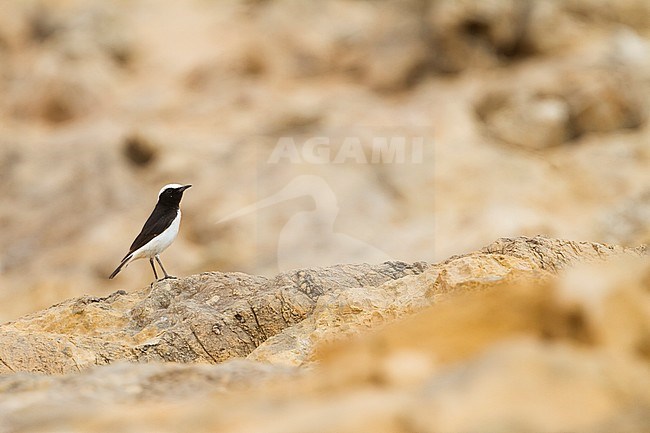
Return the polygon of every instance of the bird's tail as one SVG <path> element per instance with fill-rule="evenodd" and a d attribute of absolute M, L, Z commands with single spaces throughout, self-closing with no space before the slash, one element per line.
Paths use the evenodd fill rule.
<path fill-rule="evenodd" d="M 121 271 L 123 267 L 127 265 L 132 257 L 132 254 L 128 254 L 128 255 L 124 257 L 119 265 L 108 278 L 112 279 Z"/>

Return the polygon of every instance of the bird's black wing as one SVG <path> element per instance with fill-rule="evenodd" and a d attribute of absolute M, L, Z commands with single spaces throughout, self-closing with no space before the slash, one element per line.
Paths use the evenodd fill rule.
<path fill-rule="evenodd" d="M 141 231 L 132 244 L 128 253 L 127 256 L 145 245 L 170 226 L 178 214 L 178 209 L 161 208 L 157 206 L 145 223 Z"/>

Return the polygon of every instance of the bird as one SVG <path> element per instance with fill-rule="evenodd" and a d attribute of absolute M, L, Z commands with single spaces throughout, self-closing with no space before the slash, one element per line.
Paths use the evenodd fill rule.
<path fill-rule="evenodd" d="M 155 280 L 159 281 L 175 277 L 169 275 L 164 268 L 159 256 L 164 250 L 170 246 L 177 236 L 179 230 L 181 218 L 180 203 L 184 191 L 193 185 L 182 185 L 173 183 L 166 185 L 159 191 L 157 204 L 136 238 L 131 245 L 129 251 L 121 261 L 119 265 L 108 278 L 112 279 L 131 262 L 138 259 L 148 258 L 154 273 Z M 164 278 L 159 280 L 154 263 L 155 258 L 164 274 Z"/>

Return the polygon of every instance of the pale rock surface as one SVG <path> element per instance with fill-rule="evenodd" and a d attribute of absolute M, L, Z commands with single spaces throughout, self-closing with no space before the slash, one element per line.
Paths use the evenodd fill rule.
<path fill-rule="evenodd" d="M 47 373 L 63 373 L 121 360 L 146 361 L 201 362 L 217 363 L 230 358 L 250 355 L 251 359 L 298 365 L 310 360 L 315 345 L 369 328 L 413 312 L 454 292 L 471 292 L 506 281 L 522 272 L 559 269 L 574 261 L 596 259 L 636 251 L 602 245 L 537 238 L 502 239 L 485 248 L 483 252 L 452 258 L 440 265 L 412 264 L 389 262 L 379 265 L 347 265 L 283 273 L 271 279 L 239 273 L 206 273 L 178 280 L 167 280 L 133 293 L 118 291 L 105 298 L 85 297 L 69 300 L 36 314 L 29 315 L 0 327 L 0 335 L 6 343 L 0 346 L 0 371 L 35 371 Z"/>
<path fill-rule="evenodd" d="M 2 331 L 22 328 L 22 335 L 50 335 L 49 354 L 42 345 L 41 357 L 56 359 L 59 348 L 50 344 L 56 332 L 69 332 L 68 341 L 78 343 L 71 335 L 90 336 L 97 327 L 97 346 L 107 346 L 108 336 L 101 333 L 114 325 L 113 340 L 133 344 L 126 321 L 114 312 L 129 298 L 142 309 L 137 317 L 153 317 L 162 305 L 169 321 L 177 322 L 192 310 L 205 320 L 207 311 L 235 313 L 239 301 L 250 296 L 273 305 L 268 289 L 283 286 L 287 300 L 298 287 L 314 297 L 307 316 L 266 341 L 278 340 L 257 354 L 268 362 L 232 358 L 213 365 L 196 358 L 191 341 L 165 353 L 186 354 L 183 364 L 145 358 L 52 375 L 18 372 L 0 374 L 0 430 L 16 432 L 68 431 L 73 432 L 179 432 L 184 431 L 340 433 L 367 431 L 384 433 L 431 432 L 564 432 L 646 431 L 650 425 L 650 370 L 648 366 L 650 331 L 649 265 L 644 250 L 536 237 L 498 240 L 482 250 L 428 266 L 387 264 L 377 267 L 350 265 L 278 275 L 273 281 L 241 274 L 204 274 L 130 295 L 117 293 L 108 299 L 77 299 L 3 326 Z M 103 321 L 89 322 L 90 307 L 104 310 Z M 202 297 L 213 286 L 219 289 L 220 299 Z M 271 315 L 261 315 L 260 324 L 272 327 Z M 305 349 L 299 338 L 310 339 L 313 349 Z M 285 366 L 302 362 L 305 356 L 312 362 L 302 367 Z M 178 340 L 182 340 L 182 327 L 177 327 Z M 78 320 L 66 316 L 76 311 Z"/>
<path fill-rule="evenodd" d="M 27 371 L 49 373 L 64 373 L 120 360 L 139 361 L 207 362 L 217 363 L 233 357 L 244 357 L 270 337 L 310 316 L 319 298 L 336 290 L 378 286 L 387 281 L 422 272 L 427 267 L 423 263 L 411 265 L 398 262 L 388 262 L 381 265 L 342 265 L 338 267 L 303 270 L 281 274 L 272 279 L 238 273 L 206 273 L 182 279 L 157 282 L 153 287 L 130 293 L 119 291 L 105 298 L 85 297 L 69 300 L 36 314 L 29 315 L 0 327 L 0 371 Z"/>

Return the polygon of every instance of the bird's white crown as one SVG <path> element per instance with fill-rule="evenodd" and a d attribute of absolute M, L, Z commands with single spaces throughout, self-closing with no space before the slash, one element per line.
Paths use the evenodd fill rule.
<path fill-rule="evenodd" d="M 172 183 L 173 184 L 168 184 L 161 188 L 161 189 L 159 192 L 158 196 L 160 196 L 164 190 L 165 191 L 167 189 L 172 188 L 174 189 L 182 187 L 183 185 Z"/>

